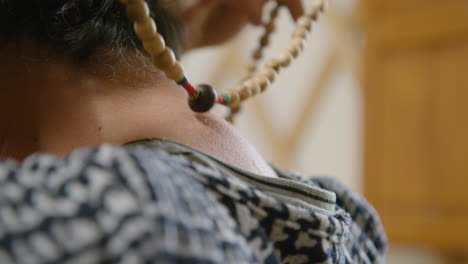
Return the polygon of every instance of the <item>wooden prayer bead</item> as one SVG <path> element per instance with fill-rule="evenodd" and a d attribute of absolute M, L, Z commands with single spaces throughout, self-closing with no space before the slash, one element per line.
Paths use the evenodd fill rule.
<path fill-rule="evenodd" d="M 262 50 L 261 49 L 257 49 L 253 54 L 252 56 L 255 60 L 259 60 L 263 57 L 262 52 Z"/>
<path fill-rule="evenodd" d="M 279 6 L 278 6 L 274 8 L 273 8 L 270 13 L 270 17 L 274 19 L 278 16 L 279 10 Z"/>
<path fill-rule="evenodd" d="M 239 93 L 237 91 L 233 90 L 230 90 L 226 93 L 229 95 L 230 101 L 229 106 L 233 106 L 239 104 L 240 100 Z"/>
<path fill-rule="evenodd" d="M 166 71 L 165 72 L 168 78 L 169 78 L 177 82 L 178 82 L 184 78 L 184 73 L 183 68 L 179 62 L 177 62 L 173 65 Z"/>
<path fill-rule="evenodd" d="M 312 21 L 308 17 L 304 16 L 298 19 L 297 24 L 298 26 L 304 28 L 308 31 L 312 30 L 311 29 L 311 25 Z"/>
<path fill-rule="evenodd" d="M 260 41 L 261 46 L 265 46 L 269 45 L 269 37 L 266 35 L 262 37 Z"/>
<path fill-rule="evenodd" d="M 303 28 L 297 28 L 294 33 L 293 36 L 293 38 L 296 38 L 305 39 L 307 35 L 307 31 Z"/>
<path fill-rule="evenodd" d="M 266 76 L 260 74 L 255 77 L 254 81 L 259 84 L 260 90 L 260 92 L 264 92 L 268 87 L 269 83 L 269 81 Z"/>
<path fill-rule="evenodd" d="M 149 8 L 145 1 L 143 0 L 132 0 L 127 3 L 126 10 L 127 15 L 130 20 L 136 22 L 143 22 L 148 18 L 150 13 Z"/>
<path fill-rule="evenodd" d="M 276 58 L 272 58 L 274 59 L 269 60 L 266 65 L 266 67 L 271 68 L 277 72 L 280 70 L 281 64 L 282 64 L 280 60 Z"/>
<path fill-rule="evenodd" d="M 312 20 L 310 21 L 316 21 L 318 18 L 318 14 L 314 12 L 315 13 L 306 13 L 305 15 L 310 19 Z"/>
<path fill-rule="evenodd" d="M 324 12 L 327 7 L 327 1 L 325 0 L 320 0 L 319 3 L 319 8 L 320 12 Z"/>
<path fill-rule="evenodd" d="M 143 45 L 145 49 L 148 53 L 154 57 L 159 55 L 165 51 L 166 47 L 165 41 L 163 37 L 158 33 L 154 35 L 150 38 L 146 39 L 143 43 Z"/>
<path fill-rule="evenodd" d="M 255 81 L 255 80 L 254 78 L 253 84 L 252 91 L 251 89 L 252 95 L 252 96 L 259 95 L 257 94 L 261 93 L 260 83 L 259 85 L 259 83 Z"/>
<path fill-rule="evenodd" d="M 250 97 L 251 97 L 251 92 L 248 88 L 245 83 L 243 85 L 237 88 L 237 90 L 239 94 L 240 100 L 243 101 Z"/>
<path fill-rule="evenodd" d="M 298 52 L 302 52 L 304 48 L 304 40 L 302 39 L 296 38 L 292 40 L 290 46 L 291 46 L 298 47 L 296 48 L 300 51 Z"/>
<path fill-rule="evenodd" d="M 159 55 L 153 57 L 153 62 L 159 69 L 164 70 L 170 67 L 176 63 L 176 59 L 174 54 L 172 50 L 170 48 L 166 47 L 164 51 Z"/>
<path fill-rule="evenodd" d="M 274 32 L 276 28 L 275 24 L 270 22 L 271 23 L 268 23 L 265 27 L 266 32 L 268 33 L 272 33 Z"/>
<path fill-rule="evenodd" d="M 320 8 L 321 9 L 320 5 L 321 4 L 316 1 L 309 10 L 306 11 L 305 15 L 311 19 L 311 20 L 316 21 L 318 18 Z"/>
<path fill-rule="evenodd" d="M 234 106 L 232 109 L 233 112 L 236 113 L 240 112 L 241 108 L 242 107 L 238 104 L 239 105 Z"/>
<path fill-rule="evenodd" d="M 196 89 L 197 89 L 198 95 L 195 97 L 190 97 L 189 100 L 189 105 L 191 109 L 195 112 L 199 113 L 203 113 L 209 111 L 216 103 L 217 96 L 216 92 L 211 86 L 207 85 L 198 85 Z"/>
<path fill-rule="evenodd" d="M 290 65 L 292 58 L 291 59 L 291 54 L 286 50 L 287 51 L 283 51 L 278 57 L 278 58 L 280 62 L 282 67 L 286 67 Z"/>
<path fill-rule="evenodd" d="M 244 86 L 245 84 L 247 90 L 249 90 L 250 96 L 254 96 L 260 93 L 260 87 L 258 83 L 252 80 L 249 80 L 244 83 Z"/>
<path fill-rule="evenodd" d="M 276 72 L 271 68 L 264 68 L 261 72 L 261 74 L 267 78 L 271 83 L 275 81 L 276 76 Z"/>
<path fill-rule="evenodd" d="M 241 110 L 241 105 L 239 104 L 235 105 L 234 105 L 230 107 L 231 111 L 231 113 L 226 119 L 228 122 L 233 123 L 234 121 L 235 115 L 237 115 Z"/>
<path fill-rule="evenodd" d="M 294 44 L 290 44 L 290 45 L 287 49 L 287 50 L 289 53 L 293 58 L 297 58 L 299 56 L 300 52 L 299 47 L 295 46 Z"/>
<path fill-rule="evenodd" d="M 140 22 L 135 22 L 134 25 L 134 30 L 136 34 L 143 42 L 149 39 L 153 38 L 154 35 L 157 34 L 157 28 L 155 23 L 153 19 L 147 19 L 147 20 Z"/>

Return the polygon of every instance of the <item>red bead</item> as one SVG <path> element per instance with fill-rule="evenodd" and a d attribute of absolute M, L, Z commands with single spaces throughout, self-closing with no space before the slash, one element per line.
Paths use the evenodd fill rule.
<path fill-rule="evenodd" d="M 217 99 L 217 103 L 221 104 L 225 104 L 225 98 L 222 96 L 218 96 Z"/>
<path fill-rule="evenodd" d="M 211 86 L 207 85 L 198 85 L 196 89 L 196 94 L 194 94 L 190 95 L 189 100 L 189 105 L 191 109 L 195 112 L 201 113 L 209 111 L 215 104 L 217 100 L 217 96 L 216 92 Z"/>

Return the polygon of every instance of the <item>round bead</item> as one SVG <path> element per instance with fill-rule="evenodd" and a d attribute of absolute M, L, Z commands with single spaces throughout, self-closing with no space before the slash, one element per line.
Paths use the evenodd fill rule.
<path fill-rule="evenodd" d="M 299 38 L 298 38 L 291 40 L 291 46 L 290 44 L 291 48 L 293 46 L 297 49 L 298 49 L 299 52 L 302 52 L 304 48 L 304 40 Z"/>
<path fill-rule="evenodd" d="M 127 15 L 131 21 L 139 22 L 143 22 L 148 18 L 150 13 L 149 8 L 145 1 L 143 0 L 136 0 L 132 1 L 128 1 L 126 11 Z"/>
<path fill-rule="evenodd" d="M 293 58 L 297 58 L 298 57 L 300 52 L 299 47 L 295 46 L 297 45 L 291 44 L 287 49 L 287 50 L 289 53 Z"/>
<path fill-rule="evenodd" d="M 281 65 L 281 61 L 279 59 L 275 58 L 274 58 L 270 60 L 269 60 L 266 65 L 266 67 L 271 68 L 276 71 L 276 72 L 280 70 Z"/>
<path fill-rule="evenodd" d="M 236 105 L 232 107 L 231 108 L 231 113 L 234 114 L 239 113 L 241 110 L 241 105 L 239 104 L 237 105 Z"/>
<path fill-rule="evenodd" d="M 177 82 L 178 82 L 184 78 L 184 74 L 183 67 L 179 64 L 181 63 L 177 62 L 173 65 L 166 71 L 165 72 L 168 78 L 169 78 Z"/>
<path fill-rule="evenodd" d="M 250 97 L 251 97 L 251 93 L 247 86 L 246 87 L 245 83 L 240 86 L 236 88 L 237 93 L 239 94 L 240 100 L 241 101 L 243 101 Z"/>
<path fill-rule="evenodd" d="M 281 63 L 281 66 L 286 67 L 290 65 L 291 61 L 292 61 L 291 54 L 286 50 L 281 53 L 278 58 Z"/>
<path fill-rule="evenodd" d="M 143 43 L 143 45 L 145 49 L 148 53 L 154 57 L 159 55 L 163 52 L 165 51 L 166 46 L 164 38 L 158 33 L 154 35 L 150 38 L 146 39 Z"/>
<path fill-rule="evenodd" d="M 319 7 L 318 3 L 314 3 L 314 5 L 306 12 L 306 16 L 308 16 L 311 20 L 316 21 L 318 18 L 319 13 L 320 9 L 320 5 Z"/>
<path fill-rule="evenodd" d="M 320 6 L 320 11 L 323 12 L 327 9 L 328 2 L 326 0 L 322 0 Z"/>
<path fill-rule="evenodd" d="M 269 42 L 269 37 L 268 35 L 264 35 L 261 39 L 260 42 L 261 46 L 265 47 L 265 46 L 269 45 L 270 41 Z"/>
<path fill-rule="evenodd" d="M 305 39 L 307 35 L 307 33 L 306 29 L 299 27 L 300 28 L 296 28 L 295 32 L 294 30 L 293 38 L 296 38 Z"/>
<path fill-rule="evenodd" d="M 161 54 L 154 57 L 153 58 L 153 63 L 160 69 L 164 71 L 165 71 L 170 68 L 170 67 L 176 63 L 176 59 L 174 54 L 172 50 L 170 48 L 166 47 L 164 51 Z"/>
<path fill-rule="evenodd" d="M 268 33 L 272 33 L 274 32 L 276 28 L 274 23 L 270 22 L 271 23 L 268 23 L 265 27 L 266 32 Z"/>
<path fill-rule="evenodd" d="M 241 90 L 240 89 L 239 96 L 241 101 L 243 101 L 251 97 L 252 95 L 250 90 L 246 88 L 245 88 Z"/>
<path fill-rule="evenodd" d="M 273 83 L 275 81 L 276 77 L 276 72 L 271 68 L 266 68 L 262 70 L 261 75 L 265 76 L 270 82 L 271 83 Z"/>
<path fill-rule="evenodd" d="M 233 90 L 228 90 L 230 91 L 227 91 L 228 96 L 229 94 L 230 100 L 229 106 L 233 106 L 239 104 L 240 100 L 239 93 L 237 91 Z"/>
<path fill-rule="evenodd" d="M 269 81 L 267 77 L 263 75 L 257 75 L 254 80 L 254 81 L 258 83 L 260 88 L 260 92 L 264 92 L 268 87 L 269 85 Z"/>
<path fill-rule="evenodd" d="M 312 21 L 316 21 L 318 20 L 319 12 L 318 14 L 317 10 L 313 10 L 316 12 L 311 12 L 306 14 Z"/>
<path fill-rule="evenodd" d="M 253 58 L 257 60 L 259 60 L 263 57 L 262 52 L 263 54 L 262 49 L 257 49 L 253 54 Z"/>
<path fill-rule="evenodd" d="M 217 97 L 222 99 L 222 104 L 225 105 L 229 105 L 231 98 L 230 100 L 229 94 L 225 93 L 223 93 L 219 96 Z"/>
<path fill-rule="evenodd" d="M 276 18 L 278 16 L 279 10 L 278 8 L 273 8 L 270 13 L 270 17 L 272 18 Z"/>
<path fill-rule="evenodd" d="M 297 25 L 302 28 L 306 29 L 308 31 L 312 30 L 311 29 L 312 24 L 311 19 L 306 16 L 302 16 L 304 17 L 300 17 L 297 22 Z"/>
<path fill-rule="evenodd" d="M 134 30 L 137 36 L 143 41 L 150 39 L 156 34 L 157 30 L 156 24 L 155 23 L 153 19 L 148 19 L 141 22 L 135 22 L 134 25 Z"/>
<path fill-rule="evenodd" d="M 202 113 L 209 111 L 215 104 L 217 100 L 217 95 L 215 90 L 209 85 L 198 85 L 196 89 L 198 94 L 196 95 L 198 96 L 189 97 L 189 105 L 193 112 Z"/>
<path fill-rule="evenodd" d="M 250 96 L 254 96 L 260 93 L 260 87 L 258 83 L 254 80 L 249 80 L 244 83 L 246 87 L 246 88 L 249 92 Z"/>

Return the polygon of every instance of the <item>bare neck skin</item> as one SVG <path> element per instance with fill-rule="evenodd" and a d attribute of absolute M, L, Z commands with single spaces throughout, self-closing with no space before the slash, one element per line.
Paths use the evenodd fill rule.
<path fill-rule="evenodd" d="M 80 70 L 77 66 L 63 63 L 48 63 L 23 58 L 11 51 L 0 50 L 0 137 L 0 158 L 12 158 L 20 160 L 35 152 L 46 152 L 62 156 L 79 147 L 94 146 L 104 143 L 121 144 L 141 139 L 159 137 L 171 139 L 208 153 L 220 159 L 252 172 L 268 176 L 276 175 L 258 153 L 225 122 L 212 114 L 194 114 L 187 106 L 185 92 L 160 72 L 149 73 L 144 77 L 148 80 L 144 83 L 134 81 L 135 75 L 121 70 L 117 76 L 106 78 Z"/>

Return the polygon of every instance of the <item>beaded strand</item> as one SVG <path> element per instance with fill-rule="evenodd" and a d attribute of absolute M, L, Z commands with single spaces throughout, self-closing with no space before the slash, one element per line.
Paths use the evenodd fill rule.
<path fill-rule="evenodd" d="M 119 0 L 126 8 L 126 12 L 128 17 L 133 24 L 135 33 L 142 42 L 144 49 L 151 55 L 153 63 L 156 67 L 164 72 L 168 78 L 174 80 L 177 84 L 185 89 L 189 96 L 189 105 L 192 110 L 196 112 L 207 112 L 217 103 L 230 107 L 233 114 L 240 108 L 240 103 L 253 96 L 265 91 L 275 80 L 276 76 L 282 68 L 289 66 L 292 60 L 298 57 L 304 46 L 304 41 L 311 29 L 312 23 L 317 20 L 319 12 L 324 10 L 324 0 L 315 0 L 312 6 L 303 16 L 299 18 L 296 24 L 296 28 L 294 32 L 288 48 L 284 49 L 279 56 L 268 61 L 261 71 L 254 75 L 258 62 L 263 57 L 263 50 L 269 43 L 269 36 L 275 30 L 274 21 L 278 14 L 279 3 L 270 14 L 271 21 L 265 27 L 265 33 L 262 37 L 258 49 L 253 53 L 252 58 L 253 63 L 249 66 L 247 74 L 242 84 L 237 87 L 228 90 L 220 95 L 217 95 L 215 90 L 210 85 L 199 85 L 195 88 L 188 80 L 180 63 L 177 61 L 173 51 L 166 45 L 163 37 L 158 33 L 156 24 L 150 15 L 149 7 L 144 0 Z"/>
<path fill-rule="evenodd" d="M 283 50 L 277 57 L 270 59 L 258 74 L 252 74 L 250 78 L 246 80 L 239 86 L 226 91 L 231 100 L 229 106 L 234 114 L 236 113 L 240 104 L 249 98 L 254 96 L 260 92 L 264 92 L 276 79 L 276 75 L 280 73 L 281 69 L 288 67 L 291 63 L 293 59 L 297 58 L 304 49 L 304 43 L 308 34 L 312 28 L 312 23 L 316 21 L 320 12 L 323 12 L 325 5 L 324 0 L 315 0 L 305 14 L 297 20 L 296 27 L 295 29 L 288 47 Z M 253 60 L 258 63 L 261 57 L 259 59 L 256 53 L 253 54 Z M 232 120 L 233 117 L 231 113 L 228 119 Z M 263 42 L 259 44 L 263 47 Z M 250 64 L 248 67 L 254 68 Z M 274 13 L 275 9 L 271 12 Z"/>
<path fill-rule="evenodd" d="M 150 15 L 150 11 L 147 3 L 143 0 L 119 0 L 126 8 L 126 13 L 128 17 L 133 24 L 134 31 L 137 36 L 142 42 L 144 49 L 151 55 L 153 63 L 156 67 L 164 72 L 168 78 L 174 80 L 177 84 L 185 89 L 189 96 L 189 105 L 192 110 L 196 112 L 205 112 L 210 110 L 217 101 L 224 104 L 229 103 L 229 98 L 222 96 L 217 96 L 215 91 L 211 86 L 205 85 L 200 85 L 195 88 L 188 80 L 180 63 L 177 61 L 173 51 L 166 44 L 164 39 L 157 30 L 157 26 Z"/>
<path fill-rule="evenodd" d="M 276 4 L 270 12 L 268 22 L 264 26 L 264 31 L 262 35 L 259 40 L 257 48 L 253 51 L 251 56 L 251 60 L 246 66 L 246 72 L 245 76 L 241 81 L 245 81 L 252 77 L 252 76 L 257 70 L 258 63 L 263 57 L 264 53 L 264 49 L 269 45 L 271 36 L 275 32 L 276 26 L 276 20 L 278 16 L 279 10 L 281 6 L 280 4 L 274 1 Z"/>
<path fill-rule="evenodd" d="M 251 61 L 246 65 L 245 70 L 245 76 L 242 80 L 241 83 L 250 79 L 257 69 L 259 62 L 263 57 L 265 48 L 269 45 L 271 36 L 275 32 L 276 26 L 276 20 L 281 6 L 278 2 L 274 1 L 276 5 L 271 9 L 269 16 L 269 21 L 264 26 L 264 31 L 262 35 L 259 40 L 257 48 L 253 52 L 251 56 Z M 226 119 L 229 123 L 234 123 L 234 119 L 237 114 L 241 111 L 241 103 L 236 105 L 229 105 L 230 112 Z"/>

